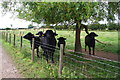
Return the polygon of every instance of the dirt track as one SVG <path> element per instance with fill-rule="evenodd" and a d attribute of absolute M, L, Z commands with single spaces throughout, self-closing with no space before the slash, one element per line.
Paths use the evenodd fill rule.
<path fill-rule="evenodd" d="M 95 54 L 96 56 L 108 59 L 116 61 L 120 61 L 120 55 L 111 53 L 109 52 L 110 53 L 101 51 L 95 51 Z M 88 54 L 88 50 L 86 53 L 84 49 L 83 48 L 82 52 Z"/>
<path fill-rule="evenodd" d="M 7 54 L 6 52 L 5 54 L 5 52 L 1 45 L 0 46 L 0 79 L 3 78 L 20 78 L 21 76 L 18 72 L 13 63 L 11 59 Z"/>
<path fill-rule="evenodd" d="M 95 51 L 95 56 L 102 57 L 100 58 L 105 58 L 111 60 L 120 62 L 120 55 L 111 53 L 109 52 L 110 53 L 106 52 L 100 51 Z M 89 56 L 88 51 L 87 49 L 86 53 L 84 49 L 82 49 L 82 53 L 88 54 Z M 70 51 L 75 51 L 73 50 L 67 50 Z M 92 57 L 88 56 L 90 57 L 86 56 L 89 58 L 93 57 L 91 56 Z"/>

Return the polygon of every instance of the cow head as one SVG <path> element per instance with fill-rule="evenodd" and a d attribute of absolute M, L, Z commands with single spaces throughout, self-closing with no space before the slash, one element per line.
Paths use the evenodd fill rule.
<path fill-rule="evenodd" d="M 44 36 L 49 37 L 53 37 L 59 35 L 55 33 L 57 32 L 53 32 L 52 30 L 47 30 L 44 35 Z"/>
<path fill-rule="evenodd" d="M 91 37 L 97 37 L 98 35 L 96 33 L 92 32 L 88 35 Z"/>
<path fill-rule="evenodd" d="M 43 33 L 42 31 L 39 31 L 39 32 L 35 34 L 40 36 L 38 37 L 42 37 Z"/>
<path fill-rule="evenodd" d="M 34 34 L 33 34 L 30 32 L 28 33 L 24 36 L 22 37 L 29 40 L 33 40 L 31 39 L 34 38 Z"/>
<path fill-rule="evenodd" d="M 67 39 L 63 37 L 59 37 L 59 38 L 56 39 L 60 41 L 65 41 Z"/>

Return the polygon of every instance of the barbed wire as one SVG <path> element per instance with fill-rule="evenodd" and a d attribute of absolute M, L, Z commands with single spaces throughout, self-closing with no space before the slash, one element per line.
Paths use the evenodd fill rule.
<path fill-rule="evenodd" d="M 81 58 L 95 62 L 102 64 L 107 65 L 111 67 L 113 67 L 119 69 L 120 69 L 119 67 L 108 64 L 95 60 L 93 60 L 88 58 L 82 57 L 74 54 L 70 54 L 66 53 L 69 55 L 75 56 L 79 58 Z"/>
<path fill-rule="evenodd" d="M 108 72 L 113 73 L 116 75 L 116 74 L 119 75 L 120 75 L 119 73 L 112 72 L 112 71 L 101 68 L 97 66 L 94 66 L 90 64 L 87 64 L 87 65 L 98 68 L 99 69 L 104 71 L 104 70 Z M 78 63 L 81 63 L 81 61 L 79 61 L 73 58 L 71 58 L 67 56 L 64 56 Z M 82 63 L 84 63 L 83 61 Z"/>
<path fill-rule="evenodd" d="M 46 46 L 52 49 L 51 47 L 53 47 L 53 49 L 60 50 L 59 48 L 55 48 L 57 47 L 49 44 L 43 43 L 39 41 L 35 41 L 35 45 L 37 43 L 43 46 Z"/>
<path fill-rule="evenodd" d="M 79 69 L 79 67 L 74 66 L 75 65 L 68 63 L 70 62 L 63 62 L 66 63 L 73 66 L 73 67 L 75 67 Z M 89 77 L 87 76 L 82 73 L 79 73 L 82 75 L 86 77 L 87 78 Z"/>
<path fill-rule="evenodd" d="M 79 67 L 69 63 L 70 62 L 65 62 L 64 60 L 64 63 L 71 65 L 74 67 L 77 67 L 75 68 L 80 69 L 80 65 Z M 91 73 L 91 72 L 85 69 L 81 69 L 87 72 Z M 92 72 L 93 75 L 97 75 L 97 74 Z M 88 78 L 88 76 L 85 77 Z M 85 76 L 84 73 L 83 75 Z M 82 74 L 82 73 L 81 72 L 81 74 Z"/>
<path fill-rule="evenodd" d="M 100 59 L 112 62 L 119 63 L 120 63 L 120 62 L 114 60 L 106 59 L 108 58 L 99 57 L 94 55 L 90 55 L 83 53 L 79 52 L 74 52 L 76 53 L 82 54 L 88 56 L 89 56 Z M 73 52 L 75 51 L 66 51 L 69 52 Z"/>
<path fill-rule="evenodd" d="M 90 56 L 101 59 L 110 61 L 118 63 L 120 63 L 120 62 L 112 60 L 106 58 L 100 57 L 93 55 L 89 55 L 84 53 L 78 52 L 74 52 L 77 53 L 83 54 L 89 56 Z"/>

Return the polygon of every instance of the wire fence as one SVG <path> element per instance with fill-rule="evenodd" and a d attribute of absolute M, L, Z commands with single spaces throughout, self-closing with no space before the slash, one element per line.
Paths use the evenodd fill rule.
<path fill-rule="evenodd" d="M 63 51 L 65 49 L 58 48 L 55 46 L 40 42 L 41 41 L 35 41 L 33 42 L 32 43 L 32 44 L 37 45 L 43 48 L 43 47 L 47 49 L 49 53 L 53 52 L 55 49 L 55 53 L 56 53 L 53 58 L 55 61 L 59 63 L 59 71 L 58 69 L 59 77 L 60 77 L 64 76 L 67 71 L 65 72 L 64 73 L 64 68 L 65 68 L 69 71 L 69 75 L 66 76 L 69 76 L 69 78 L 82 78 L 80 77 L 87 78 L 92 78 L 96 77 L 101 78 L 115 78 L 119 76 L 120 76 L 119 70 L 120 72 L 120 67 L 117 65 L 120 65 L 120 62 L 96 56 L 86 54 L 78 52 L 68 51 L 67 50 Z M 29 41 L 28 41 L 24 39 L 23 38 L 24 32 L 20 32 L 17 34 L 15 33 L 2 31 L 0 34 L 1 34 L 1 38 L 7 42 L 11 44 L 16 48 L 18 48 L 23 51 L 25 51 L 29 53 L 34 54 L 33 52 L 34 52 L 35 49 L 33 49 L 32 48 Z M 49 57 L 51 57 L 51 55 L 46 55 Z M 42 49 L 39 51 L 43 52 Z M 65 52 L 65 55 L 62 54 Z M 31 56 L 34 57 L 33 55 Z M 32 51 L 30 50 L 34 50 Z"/>

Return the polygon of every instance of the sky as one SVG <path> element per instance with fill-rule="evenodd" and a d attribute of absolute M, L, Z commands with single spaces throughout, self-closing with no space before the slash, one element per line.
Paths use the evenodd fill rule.
<path fill-rule="evenodd" d="M 1 6 L 0 4 L 0 28 L 9 28 L 7 27 L 11 28 L 27 28 L 29 24 L 30 24 L 33 22 L 26 21 L 18 18 L 14 16 L 12 15 L 14 14 L 9 13 L 11 12 L 5 13 L 7 14 L 3 16 Z M 99 23 L 103 24 L 107 23 L 107 21 L 105 18 L 104 21 L 100 21 Z M 38 26 L 38 24 L 33 23 L 33 24 L 34 26 Z M 118 18 L 115 22 L 116 24 L 118 22 Z M 39 26 L 42 26 L 44 24 L 39 24 Z M 12 27 L 11 26 L 12 23 Z M 87 23 L 86 22 L 86 24 L 87 24 Z"/>
<path fill-rule="evenodd" d="M 8 12 L 5 15 L 2 14 L 2 9 L 0 4 L 0 28 L 27 28 L 29 24 L 32 24 L 32 22 L 27 21 L 20 19 L 13 15 L 12 13 Z M 33 23 L 34 26 L 37 26 L 39 24 Z M 11 27 L 11 24 L 12 24 L 12 27 Z M 1 3 L 0 3 L 1 4 Z"/>
<path fill-rule="evenodd" d="M 8 13 L 3 16 L 3 15 L 0 11 L 0 28 L 9 28 L 7 27 L 11 28 L 27 28 L 29 24 L 33 23 L 32 22 L 26 21 L 18 18 L 14 16 L 13 17 L 11 13 Z M 105 21 L 100 21 L 100 23 L 106 23 L 106 19 Z M 36 26 L 38 25 L 34 23 L 33 25 Z M 12 27 L 11 26 L 12 23 Z M 41 25 L 42 25 L 42 24 L 41 23 Z M 40 25 L 39 24 L 39 26 L 40 26 Z"/>
<path fill-rule="evenodd" d="M 12 14 L 8 13 L 5 15 L 3 16 L 0 12 L 0 28 L 7 28 L 7 27 L 14 28 L 27 28 L 29 24 L 30 24 L 32 23 L 21 19 L 20 19 L 13 17 L 12 18 Z M 12 27 L 11 26 L 12 23 Z"/>

